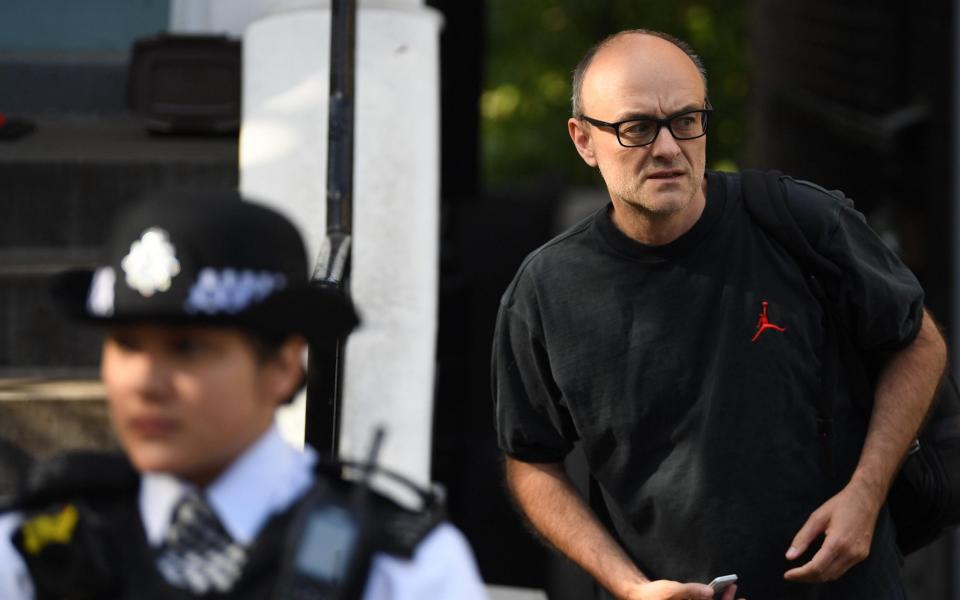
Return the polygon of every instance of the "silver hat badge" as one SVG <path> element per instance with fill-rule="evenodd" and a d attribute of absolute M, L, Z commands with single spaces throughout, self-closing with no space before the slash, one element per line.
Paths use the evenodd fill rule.
<path fill-rule="evenodd" d="M 121 266 L 126 276 L 125 281 L 129 287 L 136 290 L 143 296 L 149 298 L 157 292 L 164 292 L 170 288 L 172 280 L 180 271 L 180 264 L 175 255 L 175 249 L 169 240 L 169 234 L 162 229 L 154 227 L 144 231 L 139 240 L 133 242 L 128 253 L 121 262 Z"/>

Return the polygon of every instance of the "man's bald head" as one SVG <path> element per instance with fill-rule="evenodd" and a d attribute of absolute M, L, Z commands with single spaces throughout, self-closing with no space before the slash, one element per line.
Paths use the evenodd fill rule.
<path fill-rule="evenodd" d="M 574 70 L 572 82 L 572 116 L 577 119 L 583 115 L 583 104 L 582 93 L 583 83 L 587 72 L 593 60 L 599 52 L 615 42 L 626 36 L 637 35 L 647 35 L 667 41 L 683 51 L 691 60 L 702 78 L 706 101 L 707 79 L 707 72 L 702 60 L 693 50 L 689 44 L 671 35 L 657 31 L 642 29 L 631 29 L 622 31 L 611 35 L 599 42 L 587 51 Z"/>

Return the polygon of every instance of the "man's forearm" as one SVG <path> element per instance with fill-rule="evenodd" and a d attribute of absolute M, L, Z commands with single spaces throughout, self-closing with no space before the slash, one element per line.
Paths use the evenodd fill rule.
<path fill-rule="evenodd" d="M 527 463 L 506 457 L 507 482 L 515 499 L 532 525 L 552 545 L 596 579 L 599 583 L 618 596 L 618 590 L 644 583 L 648 581 L 596 518 L 574 487 L 560 463 Z"/>
<path fill-rule="evenodd" d="M 859 463 L 851 480 L 871 490 L 881 502 L 885 499 L 894 478 L 907 450 L 919 431 L 946 366 L 946 346 L 932 317 L 925 311 L 920 331 L 914 342 L 894 355 L 882 370 L 878 381 L 869 428 Z"/>
<path fill-rule="evenodd" d="M 846 487 L 813 512 L 794 538 L 786 554 L 787 559 L 793 561 L 800 557 L 818 536 L 826 534 L 823 545 L 808 562 L 785 572 L 785 579 L 807 582 L 834 581 L 868 556 L 877 517 L 898 469 L 928 410 L 945 365 L 945 345 L 931 317 L 925 312 L 920 332 L 914 342 L 893 356 L 884 368 L 878 381 L 868 432 L 857 468 Z"/>

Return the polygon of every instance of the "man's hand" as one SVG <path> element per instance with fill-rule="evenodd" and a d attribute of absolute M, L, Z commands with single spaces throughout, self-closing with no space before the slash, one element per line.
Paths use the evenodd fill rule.
<path fill-rule="evenodd" d="M 696 583 L 683 583 L 667 580 L 658 580 L 638 585 L 630 590 L 626 595 L 619 596 L 619 600 L 713 600 L 714 596 L 713 589 L 708 585 Z M 733 584 L 724 590 L 722 600 L 734 600 L 737 586 Z"/>
<path fill-rule="evenodd" d="M 536 530 L 557 549 L 593 576 L 595 580 L 619 600 L 713 600 L 714 595 L 711 586 L 698 583 L 683 583 L 666 580 L 649 581 L 602 526 L 578 494 L 560 463 L 527 463 L 507 456 L 505 460 L 506 478 L 508 487 L 517 503 Z M 731 585 L 722 596 L 722 600 L 734 600 L 737 586 Z"/>
<path fill-rule="evenodd" d="M 785 579 L 802 582 L 824 582 L 836 580 L 853 566 L 862 561 L 868 556 L 879 512 L 883 502 L 883 494 L 875 492 L 863 485 L 852 482 L 814 512 L 796 535 L 786 554 L 787 560 L 794 560 L 804 553 L 812 542 L 821 534 L 825 535 L 824 543 L 808 563 L 785 572 Z"/>

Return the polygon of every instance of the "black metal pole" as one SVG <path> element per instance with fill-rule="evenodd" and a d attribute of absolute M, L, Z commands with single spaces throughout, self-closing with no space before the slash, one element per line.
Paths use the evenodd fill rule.
<path fill-rule="evenodd" d="M 311 281 L 313 285 L 334 285 L 348 292 L 352 225 L 355 54 L 356 26 L 356 0 L 333 0 L 331 9 L 330 81 L 328 127 L 326 223 L 327 230 Z M 337 340 L 311 343 L 308 368 L 305 437 L 307 443 L 322 452 L 337 455 L 340 426 L 345 337 Z"/>

